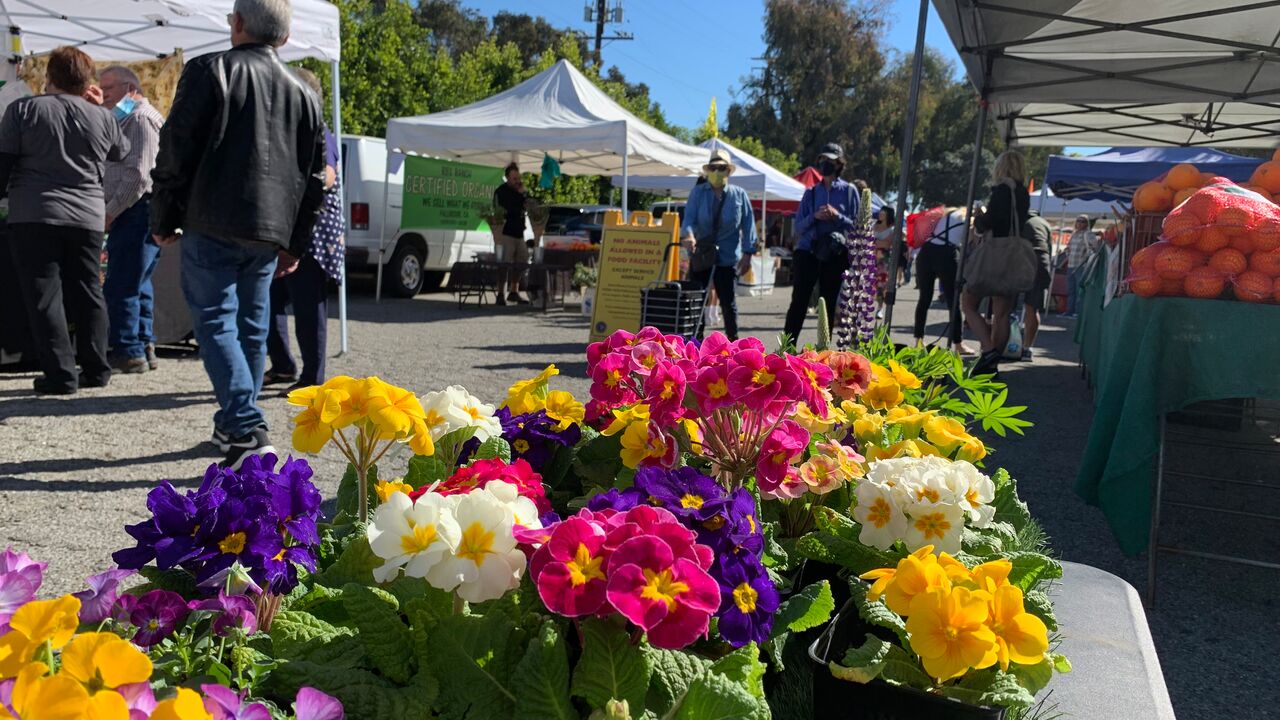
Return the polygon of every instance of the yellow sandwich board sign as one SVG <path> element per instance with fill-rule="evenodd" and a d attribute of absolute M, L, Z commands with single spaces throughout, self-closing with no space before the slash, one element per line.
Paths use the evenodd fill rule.
<path fill-rule="evenodd" d="M 620 328 L 633 332 L 640 330 L 641 306 L 641 290 L 647 285 L 658 280 L 675 280 L 678 275 L 679 219 L 677 213 L 667 213 L 656 225 L 651 214 L 646 212 L 633 212 L 628 223 L 623 222 L 620 211 L 610 211 L 606 216 L 599 260 L 598 275 L 590 332 L 590 341 L 601 341 Z"/>

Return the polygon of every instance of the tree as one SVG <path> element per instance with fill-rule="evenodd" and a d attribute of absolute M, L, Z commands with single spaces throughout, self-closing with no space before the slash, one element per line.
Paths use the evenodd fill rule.
<path fill-rule="evenodd" d="M 436 50 L 444 49 L 452 58 L 456 58 L 472 50 L 487 38 L 489 33 L 488 20 L 475 10 L 461 7 L 459 0 L 419 0 L 414 15 L 418 24 L 431 32 L 431 47 Z"/>
<path fill-rule="evenodd" d="M 556 28 L 541 17 L 534 17 L 527 14 L 502 11 L 492 17 L 492 37 L 500 45 L 511 43 L 516 46 L 525 65 L 531 65 L 543 54 L 556 48 L 564 35 L 575 35 L 572 31 Z"/>

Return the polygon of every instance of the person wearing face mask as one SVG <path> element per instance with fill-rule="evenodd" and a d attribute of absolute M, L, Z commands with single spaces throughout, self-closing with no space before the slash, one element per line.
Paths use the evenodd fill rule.
<path fill-rule="evenodd" d="M 121 373 L 141 373 L 158 367 L 152 332 L 153 310 L 152 276 L 161 250 L 151 237 L 149 229 L 151 178 L 159 146 L 159 135 L 164 119 L 143 94 L 138 76 L 126 66 L 111 66 L 98 75 L 104 107 L 111 108 L 123 134 L 129 141 L 132 150 L 122 161 L 106 163 L 104 174 L 108 267 L 103 289 L 107 306 L 109 324 L 108 343 L 110 350 L 108 358 L 113 371 Z"/>
<path fill-rule="evenodd" d="M 853 185 L 839 178 L 845 167 L 843 149 L 836 142 L 824 146 L 818 158 L 817 168 L 823 177 L 822 181 L 805 191 L 796 214 L 795 230 L 799 239 L 793 257 L 793 289 L 791 303 L 786 315 L 784 332 L 791 343 L 799 344 L 799 337 L 814 289 L 818 288 L 830 321 L 834 323 L 843 273 L 849 266 L 847 235 L 855 229 L 859 210 L 859 199 Z"/>
<path fill-rule="evenodd" d="M 708 182 L 696 185 L 687 201 L 682 231 L 687 246 L 692 246 L 688 278 L 707 288 L 714 288 L 720 304 L 726 334 L 732 341 L 738 338 L 736 295 L 736 277 L 750 267 L 750 258 L 757 250 L 757 239 L 753 212 L 748 194 L 745 190 L 728 182 L 735 168 L 727 151 L 717 148 L 712 151 L 708 163 L 702 167 Z"/>

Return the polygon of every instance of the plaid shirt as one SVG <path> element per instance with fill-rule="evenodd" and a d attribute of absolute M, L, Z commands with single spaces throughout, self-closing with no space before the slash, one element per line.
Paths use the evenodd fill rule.
<path fill-rule="evenodd" d="M 129 153 L 122 161 L 106 163 L 103 181 L 107 217 L 114 219 L 118 217 L 151 191 L 152 186 L 151 171 L 155 166 L 159 145 L 159 130 L 165 119 L 146 99 L 140 99 L 132 113 L 120 121 L 122 134 L 129 140 L 131 148 Z"/>
<path fill-rule="evenodd" d="M 1074 269 L 1084 265 L 1092 253 L 1096 251 L 1099 245 L 1099 238 L 1091 231 L 1073 231 L 1068 243 L 1068 268 Z"/>

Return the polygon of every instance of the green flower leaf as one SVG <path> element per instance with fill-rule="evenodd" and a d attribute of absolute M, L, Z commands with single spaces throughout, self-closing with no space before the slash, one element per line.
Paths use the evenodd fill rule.
<path fill-rule="evenodd" d="M 358 637 L 371 664 L 386 677 L 400 684 L 405 684 L 416 671 L 416 659 L 411 652 L 412 644 L 408 628 L 400 618 L 398 601 L 389 593 L 379 588 L 350 583 L 343 588 L 343 603 L 351 622 L 358 630 Z"/>
<path fill-rule="evenodd" d="M 742 720 L 755 717 L 758 710 L 757 700 L 748 691 L 745 687 L 718 673 L 712 672 L 701 676 L 691 684 L 677 708 L 667 716 L 678 720 Z"/>
<path fill-rule="evenodd" d="M 923 670 L 917 658 L 902 647 L 893 643 L 888 643 L 888 650 L 879 677 L 887 682 L 922 689 L 927 689 L 933 686 L 933 680 Z"/>
<path fill-rule="evenodd" d="M 334 696 L 343 703 L 345 715 L 351 720 L 383 720 L 390 718 L 413 720 L 433 720 L 431 708 L 438 694 L 438 686 L 433 678 L 420 674 L 408 686 L 398 686 L 366 670 L 335 667 L 316 662 L 296 661 L 283 664 L 267 676 L 266 689 L 273 695 L 292 698 L 302 686 L 312 687 Z"/>
<path fill-rule="evenodd" d="M 1024 593 L 1024 609 L 1028 612 L 1042 620 L 1050 632 L 1056 631 L 1059 627 L 1056 618 L 1051 600 L 1045 592 L 1038 590 L 1032 590 Z"/>
<path fill-rule="evenodd" d="M 1013 675 L 1028 693 L 1034 696 L 1046 687 L 1052 678 L 1053 672 L 1053 665 L 1051 659 L 1046 655 L 1041 662 L 1031 665 L 1022 665 L 1014 663 L 1009 664 L 1009 673 Z"/>
<path fill-rule="evenodd" d="M 452 473 L 452 468 L 438 457 L 415 455 L 408 462 L 407 468 L 403 481 L 417 489 L 445 480 Z"/>
<path fill-rule="evenodd" d="M 722 675 L 746 690 L 756 701 L 756 708 L 750 717 L 756 720 L 770 720 L 771 716 L 765 694 L 763 679 L 766 669 L 759 656 L 759 648 L 754 642 L 736 650 L 716 661 L 710 668 L 711 672 Z"/>
<path fill-rule="evenodd" d="M 878 677 L 885 666 L 888 658 L 890 644 L 868 633 L 862 646 L 849 649 L 840 663 L 828 662 L 831 673 L 838 679 L 865 684 Z"/>
<path fill-rule="evenodd" d="M 1008 581 L 1026 592 L 1042 581 L 1062 577 L 1062 567 L 1060 563 L 1042 554 L 1030 552 L 1011 552 L 999 554 L 1003 558 L 1009 560 L 1013 566 L 1009 576 Z"/>
<path fill-rule="evenodd" d="M 991 477 L 996 485 L 996 490 L 992 504 L 995 509 L 994 520 L 1010 523 L 1015 529 L 1020 530 L 1031 522 L 1031 514 L 1026 504 L 1018 498 L 1016 490 L 1016 483 L 1005 470 L 1001 469 Z"/>
<path fill-rule="evenodd" d="M 855 575 L 859 575 L 874 569 L 896 565 L 896 560 L 884 553 L 861 543 L 854 539 L 845 538 L 828 532 L 814 532 L 801 538 L 796 542 L 795 550 L 798 555 L 813 560 L 835 564 L 845 568 Z"/>
<path fill-rule="evenodd" d="M 835 603 L 828 580 L 823 580 L 812 584 L 792 596 L 780 606 L 775 616 L 772 635 L 775 637 L 784 631 L 800 632 L 816 627 L 828 621 L 835 608 Z"/>
<path fill-rule="evenodd" d="M 353 631 L 347 628 L 336 627 L 305 612 L 290 610 L 282 611 L 273 619 L 269 633 L 274 653 L 279 658 L 295 658 L 312 640 L 327 642 L 344 635 L 354 635 Z"/>
<path fill-rule="evenodd" d="M 554 623 L 547 621 L 542 626 L 537 636 L 531 640 L 524 656 L 516 667 L 514 675 L 510 679 L 520 717 L 525 720 L 577 720 L 578 715 L 572 706 L 569 694 L 569 667 L 564 641 Z"/>
<path fill-rule="evenodd" d="M 577 453 L 573 462 L 573 471 L 585 481 L 584 485 L 595 485 L 606 488 L 614 488 L 616 476 L 623 467 L 621 459 L 621 433 L 608 437 L 601 435 L 579 443 Z"/>
<path fill-rule="evenodd" d="M 711 662 L 687 652 L 654 648 L 646 644 L 643 651 L 651 668 L 650 682 L 647 696 L 646 707 L 660 714 L 666 714 L 685 693 L 694 680 L 710 670 Z"/>
<path fill-rule="evenodd" d="M 1050 658 L 1055 671 L 1061 673 L 1068 673 L 1072 671 L 1073 667 L 1070 661 L 1065 655 L 1058 653 L 1051 653 Z"/>
<path fill-rule="evenodd" d="M 517 632 L 509 619 L 500 613 L 485 616 L 469 615 L 451 615 L 441 618 L 425 631 L 427 642 L 425 648 L 419 652 L 427 670 L 439 681 L 442 692 L 443 717 L 472 720 L 509 717 L 515 708 L 516 697 L 508 687 L 527 640 L 525 634 Z"/>
<path fill-rule="evenodd" d="M 359 529 L 359 536 L 354 539 L 332 565 L 314 576 L 315 582 L 333 588 L 342 588 L 350 583 L 365 585 L 374 585 L 373 570 L 383 565 L 383 560 L 372 551 L 362 526 Z"/>
<path fill-rule="evenodd" d="M 850 580 L 851 598 L 858 609 L 859 615 L 864 621 L 876 626 L 891 630 L 897 635 L 901 643 L 906 645 L 908 641 L 905 623 L 902 617 L 892 611 L 881 601 L 873 602 L 867 599 L 867 593 L 869 586 L 859 579 Z"/>
<path fill-rule="evenodd" d="M 473 460 L 492 459 L 499 459 L 505 462 L 509 463 L 511 459 L 511 448 L 507 440 L 501 437 L 491 437 L 480 445 L 473 456 Z"/>
<path fill-rule="evenodd" d="M 606 620 L 590 619 L 582 622 L 583 642 L 583 653 L 573 675 L 572 694 L 586 700 L 593 709 L 602 709 L 610 699 L 626 700 L 632 708 L 644 708 L 644 698 L 649 685 L 651 669 L 645 654 L 633 644 L 624 629 Z"/>
<path fill-rule="evenodd" d="M 1022 708 L 1030 707 L 1034 702 L 1034 697 L 1022 686 L 1014 675 L 993 668 L 969 673 L 957 684 L 945 686 L 939 689 L 939 694 L 956 699 L 971 705 L 991 707 Z"/>
<path fill-rule="evenodd" d="M 172 591 L 187 597 L 193 597 L 200 594 L 195 578 L 189 572 L 177 568 L 162 570 L 148 564 L 138 569 L 138 574 L 150 581 L 143 587 L 133 589 L 130 593 L 139 595 L 153 589 L 158 589 Z"/>

